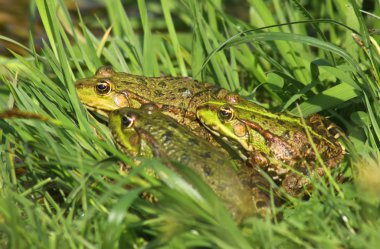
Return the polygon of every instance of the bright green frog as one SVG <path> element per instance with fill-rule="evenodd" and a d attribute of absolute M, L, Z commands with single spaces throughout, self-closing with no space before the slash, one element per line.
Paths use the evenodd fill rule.
<path fill-rule="evenodd" d="M 112 111 L 109 117 L 109 123 L 114 139 L 122 151 L 132 156 L 138 156 L 141 152 L 141 145 L 144 144 L 149 147 L 154 157 L 159 157 L 169 165 L 174 162 L 187 166 L 196 172 L 226 204 L 235 217 L 244 217 L 256 212 L 256 206 L 260 200 L 256 200 L 253 191 L 248 184 L 242 184 L 241 179 L 247 180 L 247 175 L 253 172 L 247 168 L 240 172 L 240 178 L 235 171 L 232 164 L 225 158 L 225 155 L 215 148 L 205 140 L 196 136 L 189 130 L 181 125 L 173 119 L 161 113 L 154 104 L 145 104 L 140 109 L 124 108 Z"/>
<path fill-rule="evenodd" d="M 282 113 L 272 113 L 252 103 L 242 105 L 239 103 L 229 104 L 222 101 L 214 100 L 198 106 L 197 116 L 201 123 L 213 133 L 220 136 L 236 149 L 240 149 L 241 155 L 245 160 L 247 157 L 251 165 L 260 167 L 270 174 L 274 180 L 278 181 L 288 193 L 296 196 L 302 193 L 303 186 L 307 186 L 307 179 L 302 175 L 308 175 L 316 173 L 323 176 L 323 168 L 316 166 L 317 162 L 317 156 L 311 145 L 307 132 L 309 133 L 318 153 L 321 157 L 322 161 L 329 167 L 336 167 L 341 161 L 344 155 L 344 150 L 342 146 L 336 139 L 330 129 L 333 126 L 325 119 L 318 115 L 313 115 L 305 120 L 306 124 L 303 124 L 301 119 Z M 301 174 L 294 172 L 295 170 Z"/>

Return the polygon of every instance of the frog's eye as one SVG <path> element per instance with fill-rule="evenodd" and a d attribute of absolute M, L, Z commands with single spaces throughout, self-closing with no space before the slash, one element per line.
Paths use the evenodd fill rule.
<path fill-rule="evenodd" d="M 233 109 L 229 106 L 222 106 L 218 111 L 218 115 L 219 119 L 221 119 L 223 121 L 229 121 L 233 119 L 234 115 L 234 113 Z"/>
<path fill-rule="evenodd" d="M 115 75 L 115 72 L 111 66 L 103 66 L 99 68 L 98 68 L 95 74 L 96 76 L 105 77 L 111 77 L 114 73 Z"/>
<path fill-rule="evenodd" d="M 110 93 L 111 91 L 111 83 L 108 81 L 106 80 L 102 80 L 100 81 L 96 84 L 95 89 L 97 93 L 97 94 L 102 95 L 106 95 Z"/>
<path fill-rule="evenodd" d="M 121 124 L 122 122 L 122 127 L 125 128 L 131 128 L 135 122 L 136 121 L 136 117 L 133 115 L 127 114 L 123 116 L 122 115 Z"/>

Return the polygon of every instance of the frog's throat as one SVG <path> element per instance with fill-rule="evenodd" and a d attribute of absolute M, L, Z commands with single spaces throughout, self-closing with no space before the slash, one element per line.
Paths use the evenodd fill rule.
<path fill-rule="evenodd" d="M 244 147 L 238 142 L 225 136 L 222 136 L 221 133 L 217 132 L 216 129 L 217 128 L 213 129 L 206 125 L 205 121 L 199 117 L 198 117 L 200 121 L 207 130 L 209 130 L 212 134 L 221 139 L 233 149 L 237 151 L 238 155 L 240 156 L 242 160 L 246 161 L 248 158 L 248 156 L 244 154 L 243 150 L 244 151 L 246 151 Z"/>

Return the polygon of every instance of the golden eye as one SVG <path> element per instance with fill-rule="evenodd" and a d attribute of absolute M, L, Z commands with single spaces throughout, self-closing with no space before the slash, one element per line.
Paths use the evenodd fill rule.
<path fill-rule="evenodd" d="M 234 112 L 232 108 L 231 107 L 226 105 L 227 106 L 222 106 L 218 111 L 218 115 L 219 119 L 221 119 L 223 121 L 228 121 L 232 120 L 234 116 Z"/>
<path fill-rule="evenodd" d="M 131 114 L 128 113 L 123 116 L 122 117 L 121 122 L 122 126 L 124 129 L 127 128 L 131 128 L 135 122 L 136 121 L 136 117 L 132 114 Z"/>
<path fill-rule="evenodd" d="M 102 80 L 96 84 L 95 89 L 97 94 L 102 95 L 106 95 L 110 93 L 111 91 L 111 83 L 107 80 Z"/>

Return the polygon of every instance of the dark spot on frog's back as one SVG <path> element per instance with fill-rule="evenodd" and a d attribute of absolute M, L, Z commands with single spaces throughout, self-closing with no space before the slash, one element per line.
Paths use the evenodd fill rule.
<path fill-rule="evenodd" d="M 212 169 L 211 166 L 210 168 L 208 164 L 204 164 L 202 168 L 203 170 L 204 175 L 209 177 L 213 175 Z"/>
<path fill-rule="evenodd" d="M 137 77 L 136 79 L 137 83 L 142 85 L 147 86 L 148 84 L 145 78 L 146 77 Z"/>
<path fill-rule="evenodd" d="M 154 90 L 155 97 L 162 97 L 164 94 L 163 95 L 162 91 L 158 90 Z"/>
<path fill-rule="evenodd" d="M 163 141 L 164 145 L 168 143 L 172 139 L 173 135 L 173 132 L 171 131 L 166 131 L 162 136 Z"/>
<path fill-rule="evenodd" d="M 290 139 L 290 132 L 291 131 L 287 130 L 283 133 L 283 136 L 282 134 L 283 139 Z"/>
<path fill-rule="evenodd" d="M 158 86 L 162 88 L 166 88 L 167 85 L 165 81 L 160 81 L 158 84 Z"/>

